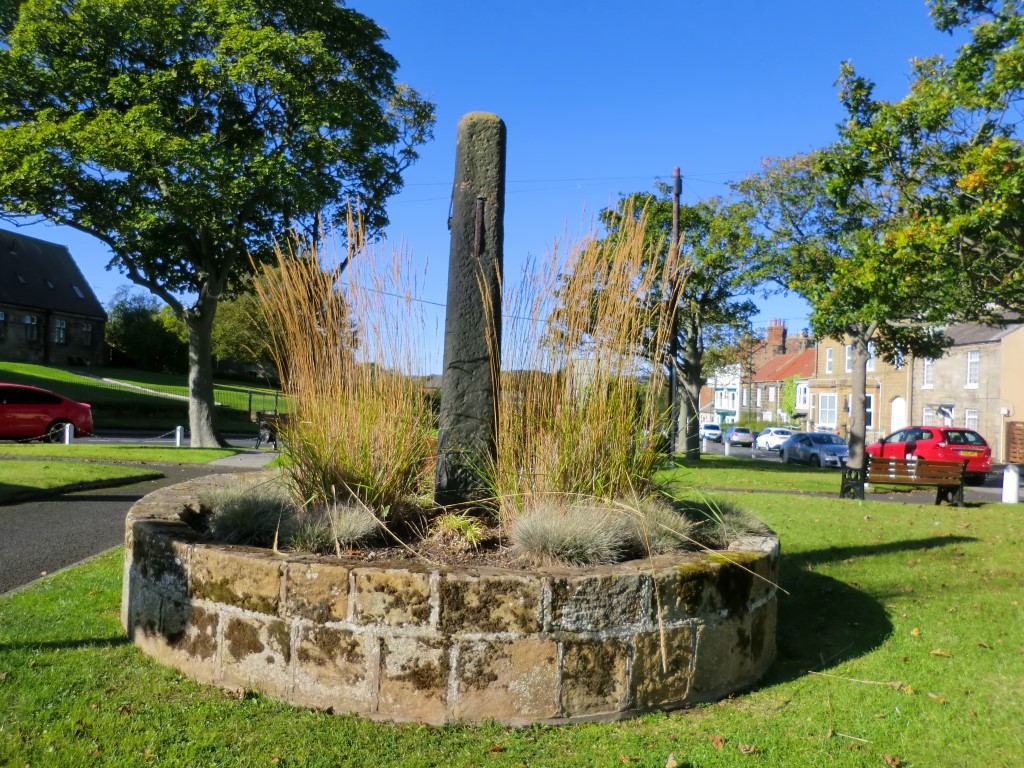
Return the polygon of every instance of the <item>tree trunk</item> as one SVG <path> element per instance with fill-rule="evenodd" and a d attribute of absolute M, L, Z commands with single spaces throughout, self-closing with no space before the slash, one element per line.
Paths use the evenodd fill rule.
<path fill-rule="evenodd" d="M 194 307 L 184 311 L 184 320 L 188 331 L 189 347 L 188 357 L 189 361 L 188 383 L 189 389 L 189 424 L 191 436 L 191 447 L 221 447 L 225 444 L 216 432 L 214 425 L 214 402 L 212 342 L 212 330 L 217 302 L 207 300 L 198 302 Z"/>
<path fill-rule="evenodd" d="M 866 430 L 866 366 L 868 358 L 868 338 L 862 333 L 852 339 L 851 401 L 848 425 L 848 437 L 849 451 L 848 466 L 859 469 L 864 467 L 864 454 Z"/>
<path fill-rule="evenodd" d="M 704 382 L 702 375 L 702 351 L 699 345 L 699 334 L 691 323 L 686 332 L 683 343 L 684 360 L 681 366 L 681 413 L 685 413 L 685 420 L 683 420 L 685 453 L 687 459 L 700 459 L 699 426 L 699 394 Z"/>

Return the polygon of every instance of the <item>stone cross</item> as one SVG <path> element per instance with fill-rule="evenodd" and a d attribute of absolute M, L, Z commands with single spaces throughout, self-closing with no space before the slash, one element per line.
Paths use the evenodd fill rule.
<path fill-rule="evenodd" d="M 437 463 L 434 500 L 443 505 L 472 503 L 490 495 L 483 477 L 496 456 L 496 432 L 501 336 L 501 295 L 506 134 L 505 124 L 498 116 L 487 113 L 468 113 L 458 125 L 456 170 L 450 223 L 451 237 Z"/>

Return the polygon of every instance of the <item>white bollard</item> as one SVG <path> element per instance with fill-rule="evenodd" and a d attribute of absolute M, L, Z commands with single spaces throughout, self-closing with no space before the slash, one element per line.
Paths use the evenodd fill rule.
<path fill-rule="evenodd" d="M 723 440 L 724 446 L 724 455 L 729 457 L 730 453 L 730 441 L 726 440 Z"/>
<path fill-rule="evenodd" d="M 1020 476 L 1019 467 L 1015 464 L 1008 464 L 1004 467 L 1003 474 L 1002 503 L 1006 503 L 1015 504 L 1019 502 L 1019 488 Z"/>
<path fill-rule="evenodd" d="M 708 451 L 708 442 L 706 438 L 703 438 L 701 442 L 701 452 L 703 453 L 707 453 Z"/>
<path fill-rule="evenodd" d="M 183 427 L 178 425 L 175 429 L 175 447 L 179 448 L 182 447 L 183 435 Z"/>
<path fill-rule="evenodd" d="M 73 439 L 74 431 L 74 425 L 70 423 L 64 423 L 63 428 L 64 433 L 63 440 L 64 444 L 71 444 Z"/>

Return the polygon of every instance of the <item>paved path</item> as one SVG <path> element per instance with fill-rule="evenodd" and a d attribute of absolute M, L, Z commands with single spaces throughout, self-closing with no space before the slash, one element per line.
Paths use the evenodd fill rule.
<path fill-rule="evenodd" d="M 0 595 L 123 543 L 125 519 L 129 509 L 138 499 L 158 488 L 216 472 L 234 472 L 261 467 L 275 456 L 268 453 L 246 453 L 202 465 L 149 465 L 165 474 L 164 478 L 118 487 L 76 492 L 0 507 Z"/>

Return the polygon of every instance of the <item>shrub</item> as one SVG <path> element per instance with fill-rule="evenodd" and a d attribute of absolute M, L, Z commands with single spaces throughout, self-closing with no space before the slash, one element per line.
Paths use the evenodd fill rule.
<path fill-rule="evenodd" d="M 244 481 L 237 484 L 202 492 L 199 497 L 200 506 L 211 513 L 210 531 L 217 539 L 229 543 L 268 547 L 285 540 L 295 520 L 295 508 L 290 494 L 278 478 L 261 477 Z"/>
<path fill-rule="evenodd" d="M 288 548 L 295 550 L 317 554 L 336 554 L 340 556 L 344 550 L 352 549 L 359 543 L 371 538 L 379 529 L 379 522 L 367 508 L 356 505 L 335 505 L 329 507 L 307 510 L 297 518 L 288 538 Z"/>
<path fill-rule="evenodd" d="M 635 530 L 622 510 L 595 499 L 594 503 L 575 502 L 565 506 L 555 501 L 541 503 L 512 519 L 510 536 L 514 549 L 522 555 L 541 563 L 562 563 L 576 566 L 615 562 L 627 556 L 635 546 Z"/>
<path fill-rule="evenodd" d="M 674 504 L 676 510 L 692 522 L 692 537 L 706 547 L 712 549 L 722 548 L 738 536 L 747 535 L 767 535 L 772 532 L 764 523 L 730 502 L 710 497 L 699 499 L 680 500 Z"/>

